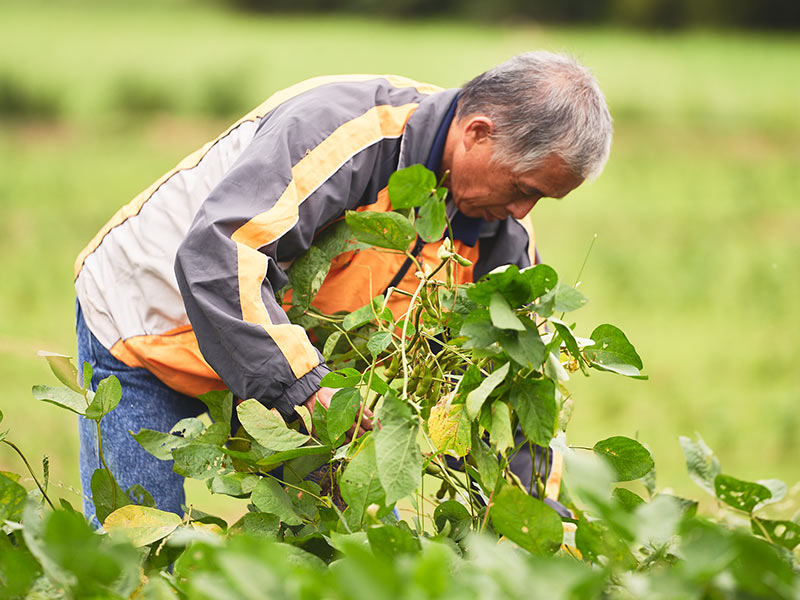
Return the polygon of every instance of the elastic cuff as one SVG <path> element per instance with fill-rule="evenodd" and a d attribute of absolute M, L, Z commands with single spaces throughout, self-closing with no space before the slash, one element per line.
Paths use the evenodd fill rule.
<path fill-rule="evenodd" d="M 325 364 L 320 364 L 298 380 L 293 384 L 284 390 L 284 395 L 280 402 L 274 406 L 286 421 L 294 420 L 297 416 L 294 407 L 305 403 L 320 387 L 320 380 L 331 371 Z"/>

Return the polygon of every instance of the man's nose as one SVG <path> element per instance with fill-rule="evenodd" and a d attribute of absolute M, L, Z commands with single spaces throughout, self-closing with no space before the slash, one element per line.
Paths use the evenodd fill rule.
<path fill-rule="evenodd" d="M 539 198 L 535 199 L 527 199 L 517 200 L 507 205 L 507 208 L 513 217 L 517 219 L 521 219 L 528 215 L 528 214 L 536 204 Z"/>

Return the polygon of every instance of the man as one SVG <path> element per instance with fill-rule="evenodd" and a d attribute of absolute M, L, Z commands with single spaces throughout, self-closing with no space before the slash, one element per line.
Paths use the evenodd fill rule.
<path fill-rule="evenodd" d="M 112 372 L 122 380 L 123 401 L 103 422 L 103 446 L 107 461 L 124 489 L 138 482 L 152 493 L 160 509 L 179 512 L 184 498 L 181 477 L 171 472 L 171 462 L 158 461 L 143 451 L 127 433 L 144 427 L 167 432 L 179 419 L 199 414 L 205 408 L 195 397 L 209 390 L 228 388 L 239 398 L 255 398 L 291 419 L 296 405 L 328 404 L 333 391 L 318 387 L 328 368 L 301 328 L 291 324 L 273 294 L 287 282 L 285 267 L 309 248 L 318 232 L 349 209 L 391 210 L 385 187 L 391 172 L 418 162 L 446 177 L 457 252 L 474 260 L 474 267 L 459 272 L 460 282 L 472 281 L 503 263 L 529 266 L 529 237 L 520 222 L 542 196 L 561 198 L 602 169 L 609 152 L 612 126 L 603 96 L 589 72 L 568 57 L 542 52 L 523 54 L 473 79 L 462 89 L 444 90 L 395 76 L 347 76 L 314 79 L 281 91 L 181 163 L 120 210 L 81 253 L 76 261 L 77 317 L 79 360 L 93 364 L 93 385 Z M 402 256 L 367 250 L 333 266 L 314 304 L 323 311 L 354 310 L 389 287 L 415 286 L 414 275 Z M 94 429 L 84 420 L 81 424 L 81 469 L 84 492 L 88 498 L 91 473 L 99 466 Z M 413 248 L 423 261 L 435 255 L 439 244 L 418 244 Z"/>

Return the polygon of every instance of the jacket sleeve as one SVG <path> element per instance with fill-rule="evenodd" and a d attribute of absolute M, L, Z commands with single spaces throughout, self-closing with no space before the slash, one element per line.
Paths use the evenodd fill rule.
<path fill-rule="evenodd" d="M 308 249 L 318 228 L 340 216 L 346 208 L 354 208 L 375 183 L 369 180 L 380 157 L 380 143 L 369 144 L 357 138 L 358 147 L 347 147 L 348 142 L 329 144 L 334 127 L 327 131 L 298 118 L 283 118 L 261 124 L 253 140 L 202 205 L 176 255 L 175 271 L 187 313 L 204 357 L 237 398 L 256 398 L 270 408 L 277 408 L 285 418 L 294 415 L 293 407 L 302 403 L 315 392 L 328 369 L 301 327 L 291 324 L 273 294 L 287 282 L 287 277 L 277 262 L 297 257 Z"/>

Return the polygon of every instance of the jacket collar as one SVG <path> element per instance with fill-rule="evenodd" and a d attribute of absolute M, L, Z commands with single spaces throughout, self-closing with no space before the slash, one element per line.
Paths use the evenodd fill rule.
<path fill-rule="evenodd" d="M 404 131 L 397 170 L 416 164 L 428 164 L 434 142 L 441 127 L 448 115 L 448 111 L 459 93 L 460 89 L 449 89 L 424 97 L 410 117 Z"/>

